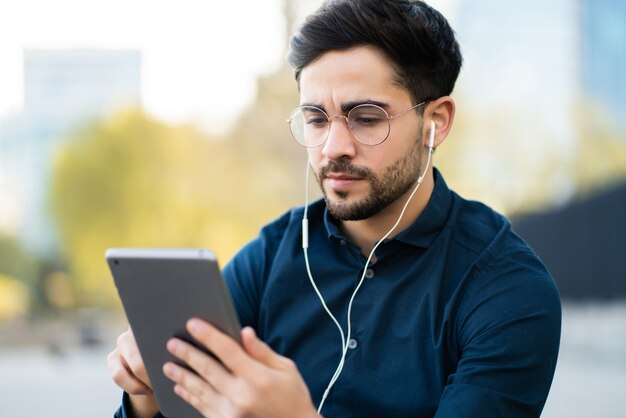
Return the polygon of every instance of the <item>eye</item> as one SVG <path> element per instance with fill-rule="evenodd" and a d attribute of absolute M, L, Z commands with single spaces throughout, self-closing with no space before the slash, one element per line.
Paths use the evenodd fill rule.
<path fill-rule="evenodd" d="M 350 113 L 349 119 L 352 126 L 363 128 L 372 128 L 386 122 L 388 118 L 385 112 L 380 108 L 376 106 L 363 105 L 353 109 Z"/>
<path fill-rule="evenodd" d="M 364 112 L 359 112 L 355 115 L 351 115 L 350 120 L 352 124 L 357 125 L 363 127 L 373 127 L 387 120 L 379 114 L 370 113 Z"/>
<path fill-rule="evenodd" d="M 307 117 L 306 122 L 307 125 L 319 126 L 323 126 L 328 123 L 328 119 L 322 115 Z"/>
<path fill-rule="evenodd" d="M 324 113 L 320 110 L 315 108 L 304 108 L 302 111 L 304 122 L 307 126 L 308 125 L 315 127 L 323 127 L 328 123 L 328 119 Z"/>

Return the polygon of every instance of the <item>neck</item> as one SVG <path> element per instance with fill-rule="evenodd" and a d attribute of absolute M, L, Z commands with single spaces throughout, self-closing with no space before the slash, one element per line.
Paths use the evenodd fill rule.
<path fill-rule="evenodd" d="M 341 221 L 340 228 L 349 239 L 360 247 L 363 254 L 367 257 L 370 253 L 378 241 L 388 232 L 397 221 L 401 213 L 403 208 L 414 189 L 415 183 L 407 192 L 394 202 L 372 217 L 364 220 L 356 221 Z M 431 196 L 434 189 L 434 178 L 432 168 L 429 168 L 427 173 L 422 183 L 408 205 L 404 214 L 397 226 L 387 238 L 393 237 L 403 231 L 415 222 L 426 206 Z"/>

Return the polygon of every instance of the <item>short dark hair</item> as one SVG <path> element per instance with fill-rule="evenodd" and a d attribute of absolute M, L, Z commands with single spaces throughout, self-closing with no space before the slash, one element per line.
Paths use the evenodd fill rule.
<path fill-rule="evenodd" d="M 415 102 L 434 99 L 451 94 L 462 64 L 462 57 L 454 32 L 445 18 L 437 11 L 422 1 L 392 0 L 327 0 L 317 11 L 308 17 L 298 31 L 291 39 L 288 60 L 295 70 L 295 77 L 298 83 L 302 69 L 327 51 L 347 49 L 352 47 L 369 45 L 378 48 L 389 58 L 395 71 L 395 81 L 409 92 Z"/>

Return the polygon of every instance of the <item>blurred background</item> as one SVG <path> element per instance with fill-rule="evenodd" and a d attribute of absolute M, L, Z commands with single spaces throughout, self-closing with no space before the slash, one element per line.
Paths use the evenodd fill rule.
<path fill-rule="evenodd" d="M 298 102 L 296 86 L 285 59 L 288 36 L 321 0 L 244 0 L 236 2 L 179 1 L 175 3 L 112 0 L 0 1 L 0 416 L 110 417 L 122 397 L 106 372 L 105 357 L 127 325 L 103 256 L 107 247 L 206 247 L 214 250 L 223 264 L 268 221 L 304 199 L 304 151 L 290 138 L 285 120 Z M 559 286 L 564 304 L 562 346 L 556 375 L 543 417 L 626 417 L 622 400 L 626 393 L 626 76 L 626 2 L 619 0 L 434 0 L 430 3 L 446 15 L 457 33 L 466 61 L 453 96 L 458 105 L 455 127 L 434 160 L 452 188 L 465 197 L 484 201 L 511 218 L 517 232 L 529 241 L 550 268 Z"/>

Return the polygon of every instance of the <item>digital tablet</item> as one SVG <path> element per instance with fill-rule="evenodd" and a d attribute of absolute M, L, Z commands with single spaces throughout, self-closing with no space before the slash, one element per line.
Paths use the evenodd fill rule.
<path fill-rule="evenodd" d="M 215 256 L 209 251 L 201 249 L 108 249 L 105 255 L 127 317 L 145 365 L 156 398 L 163 416 L 177 418 L 200 418 L 201 414 L 172 391 L 175 384 L 162 373 L 163 365 L 170 360 L 182 364 L 166 350 L 166 343 L 170 338 L 177 337 L 187 341 L 204 350 L 186 331 L 186 321 L 193 317 L 205 319 L 240 343 L 240 325 L 228 291 L 223 279 Z"/>

